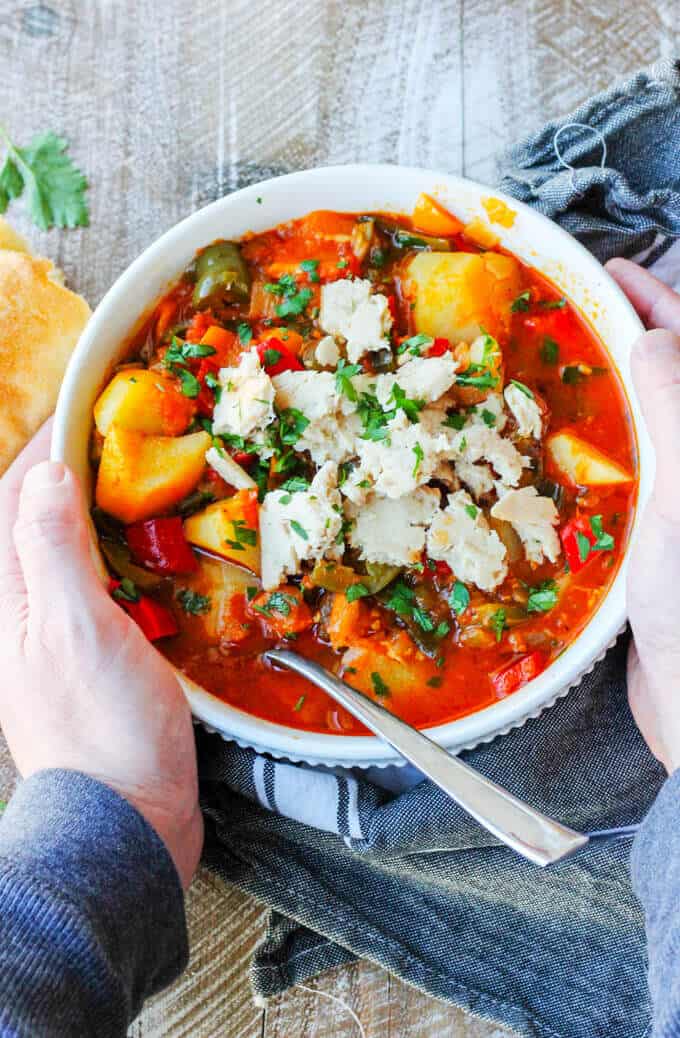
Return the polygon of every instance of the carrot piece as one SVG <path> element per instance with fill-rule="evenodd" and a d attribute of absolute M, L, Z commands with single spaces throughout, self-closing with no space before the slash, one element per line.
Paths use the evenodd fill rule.
<path fill-rule="evenodd" d="M 327 628 L 329 639 L 333 648 L 339 650 L 346 648 L 355 644 L 356 640 L 366 634 L 369 622 L 369 612 L 365 604 L 358 599 L 349 602 L 344 594 L 334 594 L 328 621 Z"/>
<path fill-rule="evenodd" d="M 312 626 L 313 617 L 309 606 L 305 603 L 300 589 L 292 585 L 284 585 L 274 592 L 260 592 L 246 607 L 248 615 L 259 619 L 268 637 L 277 638 L 299 633 Z"/>
<path fill-rule="evenodd" d="M 217 353 L 210 358 L 219 366 L 227 366 L 237 361 L 241 348 L 237 337 L 234 333 L 223 328 L 218 325 L 212 324 L 205 332 L 200 340 L 201 344 L 213 347 Z"/>
<path fill-rule="evenodd" d="M 177 311 L 177 299 L 175 295 L 171 294 L 163 300 L 158 306 L 156 312 L 156 317 L 155 334 L 157 342 L 161 340 L 173 321 Z"/>

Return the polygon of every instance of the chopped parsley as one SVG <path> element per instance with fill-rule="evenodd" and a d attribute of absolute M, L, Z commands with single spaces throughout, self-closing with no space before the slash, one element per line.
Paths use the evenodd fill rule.
<path fill-rule="evenodd" d="M 511 312 L 527 312 L 530 307 L 531 292 L 527 290 L 518 295 L 511 305 Z"/>
<path fill-rule="evenodd" d="M 449 603 L 455 614 L 459 616 L 468 608 L 470 601 L 470 595 L 468 589 L 463 583 L 456 581 L 449 597 Z"/>
<path fill-rule="evenodd" d="M 389 688 L 378 672 L 371 672 L 371 679 L 375 695 L 382 697 L 389 696 L 390 692 Z"/>
<path fill-rule="evenodd" d="M 542 613 L 550 611 L 557 604 L 558 598 L 558 593 L 557 586 L 554 580 L 547 580 L 537 586 L 529 588 L 529 592 L 527 602 L 527 613 Z"/>
<path fill-rule="evenodd" d="M 464 373 L 456 374 L 456 383 L 465 386 L 471 386 L 479 389 L 490 388 L 495 388 L 498 384 L 499 380 L 499 376 L 493 374 L 488 368 L 483 365 L 477 364 L 470 364 Z"/>
<path fill-rule="evenodd" d="M 495 426 L 497 420 L 497 416 L 491 411 L 487 409 L 483 409 L 482 414 L 482 418 L 484 422 L 487 427 L 491 428 Z"/>
<path fill-rule="evenodd" d="M 426 685 L 433 688 L 440 688 L 443 682 L 443 678 L 439 675 L 435 675 L 426 681 Z"/>
<path fill-rule="evenodd" d="M 280 351 L 273 348 L 268 348 L 264 350 L 263 357 L 264 367 L 272 367 L 278 363 L 281 359 L 282 355 Z"/>
<path fill-rule="evenodd" d="M 416 459 L 412 472 L 413 479 L 417 477 L 421 464 L 424 458 L 424 453 L 422 447 L 419 442 L 416 442 L 412 449 Z"/>
<path fill-rule="evenodd" d="M 447 427 L 453 428 L 457 431 L 461 431 L 466 423 L 466 415 L 454 413 L 450 414 L 447 414 L 446 418 L 442 424 Z"/>
<path fill-rule="evenodd" d="M 581 562 L 585 562 L 590 554 L 591 546 L 589 539 L 581 532 L 577 530 L 576 535 L 576 539 L 579 555 Z"/>
<path fill-rule="evenodd" d="M 281 592 L 274 592 L 263 605 L 258 605 L 253 607 L 256 611 L 266 616 L 271 616 L 274 612 L 285 617 L 289 616 L 291 611 L 291 606 L 297 605 L 297 601 L 294 596 Z"/>
<path fill-rule="evenodd" d="M 478 510 L 476 506 L 470 504 L 465 506 L 465 510 L 467 514 L 472 520 L 476 519 L 478 514 Z"/>
<path fill-rule="evenodd" d="M 295 408 L 286 408 L 279 412 L 279 418 L 280 422 L 279 435 L 281 443 L 288 445 L 294 445 L 302 435 L 309 424 L 309 419 L 299 410 Z"/>
<path fill-rule="evenodd" d="M 192 359 L 209 357 L 216 354 L 215 348 L 207 344 L 188 342 L 182 340 L 173 335 L 170 345 L 166 351 L 164 357 L 163 362 L 165 366 L 170 367 L 174 364 L 186 364 L 187 360 Z"/>
<path fill-rule="evenodd" d="M 193 615 L 200 615 L 209 611 L 211 607 L 211 601 L 209 597 L 187 588 L 183 588 L 178 591 L 176 596 L 183 610 L 187 613 Z"/>
<path fill-rule="evenodd" d="M 301 710 L 306 698 L 305 695 L 301 695 L 295 704 L 293 708 L 294 712 L 298 712 Z"/>
<path fill-rule="evenodd" d="M 540 304 L 541 307 L 546 310 L 555 310 L 562 309 L 566 306 L 567 302 L 566 298 L 563 297 L 557 300 L 552 300 L 542 301 Z"/>
<path fill-rule="evenodd" d="M 436 624 L 425 610 L 418 605 L 414 590 L 400 580 L 391 587 L 389 596 L 385 602 L 385 606 L 395 612 L 401 617 L 414 620 L 423 631 L 427 633 L 434 631 Z"/>
<path fill-rule="evenodd" d="M 112 593 L 113 598 L 121 602 L 128 602 L 135 603 L 140 600 L 140 595 L 134 582 L 129 578 L 123 578 L 118 586 Z"/>
<path fill-rule="evenodd" d="M 357 412 L 362 423 L 363 427 L 362 439 L 378 441 L 388 439 L 389 432 L 386 427 L 388 422 L 395 416 L 395 410 L 384 411 L 377 398 L 374 394 L 363 392 L 357 404 Z"/>
<path fill-rule="evenodd" d="M 398 354 L 402 354 L 408 350 L 413 356 L 421 356 L 421 347 L 432 347 L 434 340 L 431 336 L 424 334 L 418 334 L 404 340 L 397 349 Z"/>
<path fill-rule="evenodd" d="M 257 531 L 245 525 L 245 520 L 231 520 L 231 524 L 233 528 L 235 539 L 243 544 L 254 546 L 257 544 Z"/>
<path fill-rule="evenodd" d="M 351 603 L 358 599 L 370 594 L 369 590 L 363 583 L 358 583 L 351 585 L 346 589 L 345 596 L 347 601 Z"/>
<path fill-rule="evenodd" d="M 412 399 L 407 397 L 405 392 L 399 384 L 395 381 L 390 396 L 389 401 L 394 403 L 395 410 L 403 410 L 411 423 L 419 421 L 419 412 L 425 407 L 425 401 L 420 399 Z"/>
<path fill-rule="evenodd" d="M 335 374 L 335 379 L 337 390 L 340 394 L 344 394 L 351 402 L 356 402 L 358 397 L 356 389 L 350 380 L 362 371 L 361 365 L 357 364 L 350 364 L 340 357 Z"/>
<path fill-rule="evenodd" d="M 337 269 L 344 269 L 348 266 L 348 262 L 347 259 L 340 259 L 337 263 L 336 265 Z"/>
<path fill-rule="evenodd" d="M 276 307 L 276 312 L 279 317 L 295 316 L 303 313 L 312 297 L 312 290 L 308 288 L 298 288 L 294 275 L 287 273 L 282 275 L 276 283 L 267 283 L 263 286 L 265 291 L 281 298 L 281 302 Z"/>
<path fill-rule="evenodd" d="M 369 262 L 371 266 L 378 268 L 382 268 L 385 264 L 387 260 L 387 256 L 383 250 L 379 248 L 374 248 L 369 255 Z"/>
<path fill-rule="evenodd" d="M 301 492 L 308 490 L 310 485 L 308 480 L 306 478 L 299 476 L 294 476 L 283 482 L 281 489 L 290 493 Z"/>
<path fill-rule="evenodd" d="M 534 399 L 534 394 L 531 389 L 521 382 L 511 378 L 510 383 L 528 398 L 532 400 Z"/>
<path fill-rule="evenodd" d="M 290 522 L 291 529 L 300 537 L 304 540 L 308 540 L 309 536 L 305 528 L 298 521 L 293 519 Z"/>
<path fill-rule="evenodd" d="M 541 360 L 546 364 L 555 365 L 558 363 L 560 350 L 558 342 L 549 336 L 545 336 L 539 351 Z"/>
<path fill-rule="evenodd" d="M 585 377 L 584 373 L 580 369 L 578 365 L 570 365 L 564 367 L 562 374 L 562 382 L 567 385 L 574 385 L 583 381 Z"/>
<path fill-rule="evenodd" d="M 604 531 L 602 524 L 602 515 L 595 515 L 590 518 L 590 524 L 592 532 L 596 539 L 591 548 L 595 551 L 607 551 L 614 549 L 614 539 L 612 535 Z"/>
<path fill-rule="evenodd" d="M 240 322 L 237 326 L 237 335 L 242 345 L 248 345 L 251 341 L 253 336 L 253 332 L 250 326 L 244 322 Z"/>
<path fill-rule="evenodd" d="M 308 274 L 308 280 L 313 283 L 318 283 L 320 279 L 318 271 L 320 261 L 317 259 L 305 259 L 300 264 L 300 269 Z"/>
<path fill-rule="evenodd" d="M 506 626 L 506 612 L 504 608 L 500 608 L 492 614 L 489 621 L 491 628 L 494 630 L 497 643 L 501 641 L 503 632 Z"/>

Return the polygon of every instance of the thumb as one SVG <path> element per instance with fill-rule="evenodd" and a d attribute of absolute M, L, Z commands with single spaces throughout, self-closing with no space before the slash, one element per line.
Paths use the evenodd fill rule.
<path fill-rule="evenodd" d="M 633 379 L 656 454 L 655 498 L 659 512 L 668 519 L 680 521 L 680 482 L 677 477 L 677 453 L 680 440 L 680 336 L 664 330 L 656 330 L 645 333 L 635 343 L 631 358 Z"/>
<path fill-rule="evenodd" d="M 90 552 L 84 500 L 77 479 L 66 466 L 56 462 L 44 462 L 27 471 L 21 490 L 17 518 L 13 533 L 15 546 L 24 577 L 31 619 L 41 627 L 44 621 L 57 616 L 60 621 L 82 617 L 84 608 L 90 614 L 109 599 L 96 575 Z"/>

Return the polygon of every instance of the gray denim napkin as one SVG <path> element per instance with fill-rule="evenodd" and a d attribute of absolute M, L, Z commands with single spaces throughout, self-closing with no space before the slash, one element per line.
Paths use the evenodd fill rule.
<path fill-rule="evenodd" d="M 223 877 L 255 895 L 272 909 L 268 934 L 254 956 L 252 977 L 255 994 L 264 998 L 357 956 L 370 959 L 435 996 L 538 1038 L 644 1038 L 650 1019 L 643 918 L 630 887 L 626 841 L 591 846 L 567 862 L 541 872 L 496 842 L 426 780 L 394 797 L 365 777 L 350 776 L 273 761 L 201 731 L 197 733 L 206 837 L 205 862 Z M 680 65 L 666 63 L 592 99 L 568 118 L 552 123 L 514 148 L 504 160 L 500 187 L 555 219 L 603 259 L 616 254 L 635 255 L 649 264 L 680 235 Z M 544 714 L 502 738 L 463 755 L 469 763 L 541 809 L 575 827 L 590 830 L 633 824 L 643 819 L 663 781 L 662 769 L 648 752 L 633 723 L 624 694 L 626 637 L 622 639 L 570 695 Z M 595 134 L 570 123 L 585 123 L 605 136 L 608 160 L 602 166 L 602 143 Z M 552 145 L 561 126 L 558 150 L 572 169 L 564 168 Z"/>

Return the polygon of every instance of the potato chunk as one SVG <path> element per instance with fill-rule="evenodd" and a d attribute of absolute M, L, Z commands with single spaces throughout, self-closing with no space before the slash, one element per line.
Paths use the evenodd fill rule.
<path fill-rule="evenodd" d="M 187 519 L 184 525 L 185 534 L 189 542 L 239 564 L 259 574 L 260 570 L 260 553 L 258 531 L 258 507 L 256 490 L 240 490 L 233 496 L 214 503 Z"/>
<path fill-rule="evenodd" d="M 209 433 L 201 432 L 180 437 L 146 436 L 142 432 L 113 424 L 104 441 L 96 488 L 96 502 L 100 507 L 126 524 L 164 514 L 195 488 L 205 468 L 205 454 L 211 443 Z"/>
<path fill-rule="evenodd" d="M 98 399 L 94 408 L 95 423 L 99 432 L 105 437 L 113 424 L 151 435 L 175 436 L 185 431 L 193 416 L 196 407 L 191 400 L 182 394 L 175 381 L 164 377 L 158 373 L 144 369 L 128 368 L 115 375 Z"/>
<path fill-rule="evenodd" d="M 570 432 L 560 432 L 550 437 L 547 442 L 547 451 L 552 461 L 560 472 L 574 484 L 581 486 L 596 486 L 626 483 L 632 480 L 632 475 L 598 449 Z"/>
<path fill-rule="evenodd" d="M 443 337 L 455 342 L 462 340 L 471 343 L 483 330 L 501 341 L 510 330 L 510 305 L 520 291 L 520 270 L 518 262 L 512 257 L 491 252 L 485 254 L 421 252 L 409 263 L 409 281 L 408 290 L 414 293 L 414 319 L 417 332 L 436 337 Z"/>

